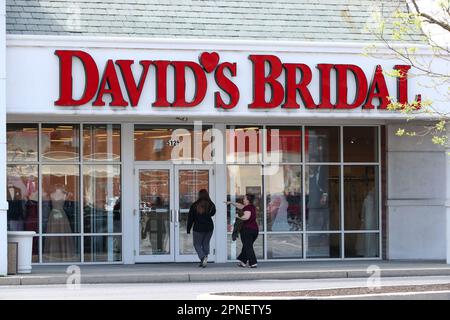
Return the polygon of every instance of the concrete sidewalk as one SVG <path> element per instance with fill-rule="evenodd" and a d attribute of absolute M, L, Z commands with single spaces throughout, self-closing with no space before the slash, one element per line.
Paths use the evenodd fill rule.
<path fill-rule="evenodd" d="M 299 262 L 260 262 L 257 269 L 246 269 L 237 267 L 235 263 L 216 264 L 211 262 L 206 269 L 199 268 L 196 263 L 177 263 L 122 265 L 81 265 L 81 283 L 89 284 L 110 283 L 153 283 L 176 282 L 195 282 L 218 281 L 295 279 L 346 278 L 356 278 L 367 277 L 373 274 L 367 272 L 368 267 L 375 265 L 379 267 L 381 277 L 430 276 L 450 276 L 450 266 L 443 262 L 429 261 L 424 262 L 400 261 L 377 261 L 333 261 L 321 262 L 317 261 Z M 0 277 L 0 285 L 36 285 L 65 284 L 70 274 L 66 274 L 67 266 L 34 266 L 31 274 Z"/>

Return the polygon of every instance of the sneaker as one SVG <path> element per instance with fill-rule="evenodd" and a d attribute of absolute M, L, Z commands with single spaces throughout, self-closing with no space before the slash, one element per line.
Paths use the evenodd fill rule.
<path fill-rule="evenodd" d="M 207 265 L 208 256 L 205 256 L 202 260 L 202 261 L 201 265 L 204 269 Z"/>
<path fill-rule="evenodd" d="M 236 264 L 240 267 L 247 268 L 247 264 L 246 264 L 241 261 L 240 261 Z"/>
<path fill-rule="evenodd" d="M 253 264 L 255 265 L 251 265 L 250 268 L 257 268 L 257 264 Z"/>

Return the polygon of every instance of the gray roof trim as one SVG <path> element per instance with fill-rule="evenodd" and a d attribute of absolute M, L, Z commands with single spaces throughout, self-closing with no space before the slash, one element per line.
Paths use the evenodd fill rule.
<path fill-rule="evenodd" d="M 406 10 L 406 0 L 228 0 L 51 0 L 6 0 L 6 29 L 8 34 L 73 35 L 98 36 L 186 38 L 209 39 L 271 39 L 305 41 L 319 41 L 372 42 L 377 41 L 376 37 L 366 30 L 365 26 L 371 22 L 371 13 L 378 10 L 388 21 L 392 12 L 399 8 Z M 409 41 L 417 43 L 423 41 L 423 34 L 410 34 Z M 387 38 L 392 37 L 391 30 L 387 30 Z"/>

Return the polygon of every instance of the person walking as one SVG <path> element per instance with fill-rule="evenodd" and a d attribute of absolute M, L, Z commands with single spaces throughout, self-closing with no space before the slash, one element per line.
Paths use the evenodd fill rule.
<path fill-rule="evenodd" d="M 253 245 L 258 236 L 259 232 L 259 228 L 256 219 L 256 208 L 253 203 L 254 203 L 255 196 L 251 194 L 246 194 L 243 201 L 243 204 L 238 203 L 229 201 L 225 203 L 235 206 L 238 209 L 243 210 L 243 216 L 236 215 L 236 219 L 244 220 L 240 229 L 240 235 L 242 243 L 242 250 L 240 254 L 237 258 L 238 262 L 238 266 L 243 267 L 257 268 L 257 261 Z"/>
<path fill-rule="evenodd" d="M 212 202 L 206 189 L 200 189 L 198 196 L 198 200 L 191 205 L 188 216 L 187 225 L 187 234 L 190 234 L 191 229 L 193 226 L 193 244 L 200 261 L 199 267 L 205 268 L 207 265 L 208 256 L 210 251 L 210 240 L 212 236 L 214 228 L 212 217 L 216 212 L 216 208 L 213 202 Z"/>

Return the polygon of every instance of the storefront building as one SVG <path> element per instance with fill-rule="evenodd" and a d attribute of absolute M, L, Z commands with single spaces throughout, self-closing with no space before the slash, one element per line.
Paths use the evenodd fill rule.
<path fill-rule="evenodd" d="M 308 38 L 298 30 L 266 23 L 277 13 L 287 26 L 291 18 L 286 10 L 298 13 L 299 26 L 305 26 L 299 6 L 288 3 L 272 5 L 239 1 L 221 6 L 229 15 L 219 16 L 217 7 L 186 4 L 187 8 L 137 1 L 106 1 L 92 5 L 82 1 L 72 1 L 77 7 L 67 10 L 66 1 L 6 1 L 6 32 L 2 28 L 2 83 L 1 117 L 5 120 L 0 131 L 2 191 L 0 247 L 5 253 L 6 229 L 35 231 L 32 262 L 42 264 L 177 262 L 197 261 L 190 236 L 186 231 L 187 214 L 200 189 L 207 189 L 217 208 L 210 261 L 221 262 L 234 261 L 240 250 L 240 241 L 230 241 L 236 211 L 224 202 L 241 200 L 246 193 L 254 194 L 260 232 L 255 248 L 260 261 L 379 259 L 449 260 L 449 234 L 450 162 L 447 153 L 426 140 L 398 138 L 395 133 L 405 122 L 404 115 L 387 110 L 388 96 L 404 102 L 420 97 L 438 101 L 435 91 L 411 76 L 397 79 L 386 76 L 382 70 L 414 71 L 380 44 L 378 57 L 362 56 L 368 37 L 325 15 L 346 30 L 310 29 Z M 425 45 L 415 43 L 421 57 L 432 58 Z M 342 9 L 353 15 L 364 6 L 351 4 Z M 247 11 L 259 14 L 255 21 L 241 22 Z M 306 3 L 302 5 L 318 15 L 324 8 Z M 426 125 L 426 117 L 408 127 Z M 446 101 L 436 103 L 436 108 L 449 108 Z M 322 4 L 333 11 L 333 0 Z M 234 20 L 237 30 L 226 32 Z M 264 20 L 266 31 L 256 28 Z M 433 67 L 447 67 L 438 60 Z"/>

